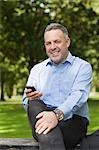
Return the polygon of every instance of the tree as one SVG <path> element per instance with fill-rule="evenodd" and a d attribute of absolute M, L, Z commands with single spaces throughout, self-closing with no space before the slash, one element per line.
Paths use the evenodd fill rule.
<path fill-rule="evenodd" d="M 1 72 L 2 85 L 6 84 L 7 87 L 15 84 L 20 82 L 20 76 L 23 80 L 23 84 L 24 86 L 29 71 L 33 66 L 35 64 L 47 57 L 46 56 L 44 51 L 43 40 L 43 32 L 46 25 L 50 22 L 60 22 L 68 28 L 71 39 L 71 45 L 70 50 L 74 54 L 83 58 L 87 60 L 92 64 L 94 73 L 95 74 L 93 82 L 96 83 L 99 77 L 98 72 L 99 65 L 98 62 L 99 55 L 98 51 L 99 47 L 98 45 L 99 37 L 99 25 L 98 27 L 99 19 L 99 9 L 98 11 L 99 1 L 97 0 L 92 1 L 90 0 L 86 1 L 86 0 L 57 0 L 29 0 L 22 1 L 20 0 L 2 0 L 0 3 L 0 15 L 1 13 L 0 20 L 0 54 L 1 70 L 3 70 L 3 76 Z M 14 79 L 12 81 L 11 79 L 14 75 Z M 7 76 L 5 75 L 7 71 Z M 10 83 L 10 79 L 11 81 L 13 83 Z"/>
<path fill-rule="evenodd" d="M 0 48 L 0 52 L 3 57 L 1 59 L 1 64 L 3 61 L 3 65 L 5 59 L 9 60 L 8 66 L 9 65 L 10 66 L 14 65 L 14 67 L 17 66 L 18 62 L 20 62 L 21 58 L 24 58 L 25 61 L 19 67 L 22 67 L 19 69 L 18 67 L 17 69 L 18 74 L 21 76 L 20 72 L 18 72 L 27 66 L 28 68 L 29 66 L 29 71 L 32 66 L 43 58 L 45 54 L 43 48 L 43 43 L 42 45 L 43 37 L 43 33 L 39 31 L 43 31 L 44 25 L 46 22 L 46 15 L 43 19 L 43 13 L 44 13 L 43 9 L 40 5 L 40 3 L 30 3 L 30 1 L 22 1 L 24 2 L 18 1 L 0 1 L 1 5 L 1 19 L 0 26 L 1 36 L 0 41 L 1 45 Z M 14 73 L 14 78 L 13 82 L 15 85 L 16 78 L 17 80 L 19 79 L 15 76 L 19 76 L 16 74 L 14 72 L 15 70 L 14 68 L 12 73 L 10 70 L 9 74 L 11 73 L 13 77 L 13 73 Z M 8 82 L 10 82 L 9 78 L 8 81 L 6 84 L 8 83 L 8 85 L 12 85 L 13 84 Z M 6 83 L 4 79 L 4 83 L 2 79 L 2 84 Z M 25 77 L 26 77 L 25 74 L 21 74 Z M 6 74 L 5 70 L 3 74 Z M 11 75 L 8 76 L 11 78 Z"/>

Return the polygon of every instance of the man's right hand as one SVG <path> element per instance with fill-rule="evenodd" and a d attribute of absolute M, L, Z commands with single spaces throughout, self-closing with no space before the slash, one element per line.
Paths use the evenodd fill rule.
<path fill-rule="evenodd" d="M 32 92 L 32 90 L 30 89 L 25 88 L 25 91 L 23 92 L 25 92 L 28 99 L 30 100 L 34 100 L 40 98 L 42 95 L 42 93 L 37 91 Z"/>

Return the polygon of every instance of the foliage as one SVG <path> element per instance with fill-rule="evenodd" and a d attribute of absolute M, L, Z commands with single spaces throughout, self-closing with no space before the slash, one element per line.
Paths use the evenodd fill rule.
<path fill-rule="evenodd" d="M 99 61 L 98 63 L 99 55 L 99 48 L 98 44 L 99 38 L 99 0 L 65 0 L 67 1 L 61 0 L 24 0 L 26 1 L 18 0 L 1 0 L 0 3 L 0 60 L 1 80 L 4 86 L 6 84 L 6 92 L 11 94 L 11 87 L 16 84 L 20 92 L 20 88 L 22 94 L 22 88 L 24 88 L 28 74 L 33 65 L 46 58 L 44 50 L 43 41 L 43 35 L 44 29 L 47 24 L 51 22 L 57 22 L 61 23 L 67 27 L 69 31 L 69 34 L 71 38 L 71 45 L 70 50 L 73 54 L 81 57 L 87 60 L 92 64 L 93 70 L 93 83 L 99 85 L 97 82 L 99 77 L 98 71 L 99 67 Z M 2 85 L 2 90 L 4 87 Z"/>

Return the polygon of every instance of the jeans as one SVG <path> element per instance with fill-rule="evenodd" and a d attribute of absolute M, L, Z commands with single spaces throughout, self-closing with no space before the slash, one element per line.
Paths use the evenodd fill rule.
<path fill-rule="evenodd" d="M 51 109 L 47 108 L 47 107 L 41 100 L 37 99 L 38 100 L 31 100 L 29 101 L 28 114 L 28 118 L 31 126 L 32 132 L 33 137 L 38 141 L 39 145 L 39 150 L 70 150 L 74 148 L 82 139 L 84 137 L 85 137 L 87 130 L 87 119 L 83 117 L 75 115 L 74 114 L 72 118 L 65 121 L 63 120 L 59 122 L 57 126 L 48 133 L 46 135 L 42 134 L 39 134 L 35 132 L 35 124 L 37 120 L 36 118 L 37 114 L 43 111 L 51 111 Z"/>

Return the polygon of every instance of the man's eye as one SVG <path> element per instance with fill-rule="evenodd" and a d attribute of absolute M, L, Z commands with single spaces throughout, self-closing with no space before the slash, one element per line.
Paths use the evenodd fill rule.
<path fill-rule="evenodd" d="M 50 42 L 49 42 L 44 44 L 47 46 L 51 44 Z"/>
<path fill-rule="evenodd" d="M 62 41 L 57 40 L 57 41 L 54 42 L 57 43 L 57 44 L 61 42 Z"/>

